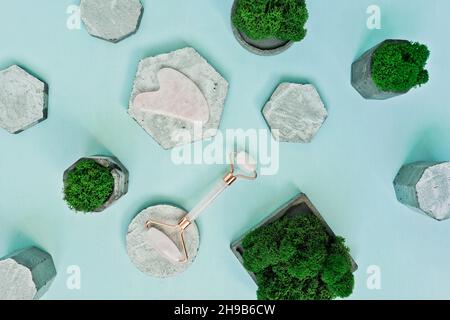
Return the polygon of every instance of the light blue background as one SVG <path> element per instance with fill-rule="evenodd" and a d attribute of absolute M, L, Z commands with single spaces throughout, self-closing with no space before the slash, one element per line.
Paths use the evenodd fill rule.
<path fill-rule="evenodd" d="M 0 68 L 18 63 L 33 71 L 50 85 L 49 119 L 17 136 L 0 131 L 0 256 L 34 243 L 53 255 L 59 274 L 44 299 L 254 299 L 256 287 L 229 250 L 230 242 L 301 190 L 307 194 L 337 234 L 345 236 L 358 265 L 353 299 L 384 299 L 450 298 L 450 222 L 438 223 L 403 206 L 396 201 L 391 181 L 403 163 L 418 160 L 450 160 L 450 106 L 448 100 L 450 85 L 449 0 L 372 0 L 308 0 L 310 15 L 307 38 L 279 56 L 259 57 L 246 52 L 233 37 L 229 21 L 232 0 L 144 0 L 145 11 L 138 34 L 115 45 L 89 36 L 85 30 L 66 29 L 67 7 L 78 0 L 2 0 L 0 6 Z M 125 113 L 138 59 L 188 46 L 193 46 L 216 67 L 231 84 L 220 129 L 237 128 L 267 128 L 260 110 L 281 79 L 309 82 L 317 86 L 329 111 L 329 118 L 311 145 L 282 144 L 280 150 L 281 164 L 279 175 L 262 177 L 255 183 L 239 183 L 222 196 L 199 221 L 201 245 L 197 260 L 184 274 L 172 279 L 152 279 L 142 274 L 132 265 L 125 252 L 125 235 L 128 223 L 145 205 L 168 202 L 190 209 L 225 168 L 221 166 L 175 166 L 170 159 L 170 152 L 163 150 Z M 357 56 L 385 38 L 402 38 L 427 43 L 432 53 L 428 66 L 432 78 L 428 84 L 401 97 L 382 102 L 363 100 L 350 85 L 350 65 Z M 116 155 L 131 171 L 129 193 L 102 215 L 73 214 L 62 201 L 62 172 L 79 157 L 104 152 Z M 382 9 L 382 30 L 371 31 L 366 28 L 366 7 L 377 3 Z M 377 264 L 382 270 L 382 290 L 368 291 L 366 268 Z M 80 265 L 82 273 L 82 290 L 68 290 L 66 268 L 71 265 Z"/>

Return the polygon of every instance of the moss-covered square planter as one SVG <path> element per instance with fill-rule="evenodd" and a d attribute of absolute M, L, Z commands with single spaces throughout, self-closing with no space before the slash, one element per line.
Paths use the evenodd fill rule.
<path fill-rule="evenodd" d="M 233 19 L 237 11 L 238 1 L 240 0 L 235 0 L 232 7 L 231 14 L 231 25 L 233 33 L 236 39 L 240 45 L 250 52 L 258 55 L 265 56 L 270 56 L 279 54 L 285 51 L 291 47 L 296 41 L 300 41 L 304 36 L 304 34 L 296 36 L 299 38 L 295 41 L 291 40 L 283 40 L 276 37 L 272 36 L 265 38 L 256 40 L 249 36 L 244 32 L 235 26 Z M 304 0 L 298 0 L 300 4 Z M 307 32 L 303 29 L 304 33 Z M 303 28 L 303 25 L 300 26 Z"/>
<path fill-rule="evenodd" d="M 329 235 L 334 238 L 336 236 L 332 230 L 305 194 L 300 194 L 278 209 L 269 216 L 239 238 L 231 244 L 231 249 L 245 270 L 243 257 L 244 249 L 242 244 L 245 237 L 252 231 L 269 224 L 285 216 L 295 216 L 301 214 L 311 214 L 316 216 L 322 223 Z M 358 268 L 356 263 L 350 255 L 350 258 L 352 266 L 352 272 L 355 272 Z M 255 274 L 245 269 L 256 284 L 257 282 Z"/>
<path fill-rule="evenodd" d="M 83 212 L 101 212 L 112 205 L 116 201 L 128 192 L 128 186 L 129 172 L 125 167 L 117 158 L 110 156 L 90 156 L 88 157 L 84 157 L 78 160 L 65 171 L 63 176 L 64 186 L 65 189 L 67 185 L 67 179 L 70 172 L 75 169 L 80 162 L 87 160 L 92 160 L 103 167 L 107 168 L 111 174 L 113 179 L 113 188 L 111 194 L 107 200 L 103 204 L 92 210 L 88 210 Z"/>

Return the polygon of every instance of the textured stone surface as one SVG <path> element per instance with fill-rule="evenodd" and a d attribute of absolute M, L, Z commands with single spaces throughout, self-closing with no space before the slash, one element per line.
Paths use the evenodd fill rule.
<path fill-rule="evenodd" d="M 6 130 L 10 133 L 18 133 L 44 120 L 47 116 L 47 98 L 48 92 L 47 85 L 42 81 L 36 78 L 18 66 L 14 65 L 4 70 L 0 71 L 0 127 Z"/>
<path fill-rule="evenodd" d="M 305 85 L 290 83 L 282 83 L 277 88 L 263 109 L 263 114 L 270 128 L 275 139 L 282 142 L 307 143 L 311 142 L 327 117 L 327 112 L 323 103 L 315 87 L 309 84 Z"/>
<path fill-rule="evenodd" d="M 450 218 L 450 162 L 416 162 L 402 167 L 394 181 L 394 185 L 397 198 L 400 202 L 406 205 L 419 210 L 429 216 L 437 220 L 442 220 Z"/>
<path fill-rule="evenodd" d="M 48 289 L 56 275 L 56 270 L 51 256 L 47 253 L 35 247 L 31 247 L 17 252 L 0 260 L 0 300 L 26 300 L 39 299 Z"/>
<path fill-rule="evenodd" d="M 111 173 L 114 178 L 114 189 L 112 194 L 108 201 L 103 205 L 99 208 L 94 211 L 97 212 L 101 212 L 112 205 L 116 201 L 128 192 L 128 188 L 129 172 L 125 167 L 116 157 L 94 156 L 90 157 L 84 157 L 78 160 L 65 171 L 63 177 L 65 183 L 68 174 L 79 162 L 85 159 L 90 159 L 94 160 L 98 163 L 103 166 L 111 169 Z"/>
<path fill-rule="evenodd" d="M 147 92 L 139 94 L 135 99 L 133 103 L 135 107 L 149 112 L 192 122 L 199 121 L 205 123 L 209 120 L 209 108 L 204 96 L 198 87 L 188 78 L 181 73 L 171 68 L 162 68 L 157 74 L 160 87 L 158 91 Z"/>
<path fill-rule="evenodd" d="M 147 234 L 148 230 L 144 224 L 150 219 L 164 223 L 176 225 L 187 213 L 187 212 L 179 208 L 167 205 L 156 205 L 148 208 L 139 213 L 129 224 L 126 240 L 126 246 L 128 255 L 134 265 L 142 272 L 150 276 L 159 277 L 170 277 L 179 274 L 188 268 L 196 258 L 200 242 L 198 229 L 195 223 L 186 228 L 184 235 L 189 258 L 188 262 L 172 262 L 155 250 L 149 243 Z M 178 244 L 179 240 L 176 232 L 171 228 L 158 227 L 171 238 L 174 243 Z"/>
<path fill-rule="evenodd" d="M 143 11 L 143 7 L 140 0 L 81 0 L 80 6 L 81 18 L 86 27 L 87 31 L 93 36 L 112 42 L 117 42 L 127 37 L 136 32 L 139 26 L 141 17 Z"/>
<path fill-rule="evenodd" d="M 187 48 L 177 50 L 170 53 L 147 58 L 140 61 L 134 83 L 129 105 L 129 113 L 132 118 L 165 149 L 170 149 L 177 146 L 212 137 L 216 135 L 220 122 L 228 89 L 228 82 L 203 58 L 192 48 Z M 207 123 L 188 121 L 178 118 L 148 112 L 144 109 L 133 104 L 136 97 L 140 94 L 159 90 L 160 86 L 157 75 L 161 68 L 171 68 L 176 70 L 193 81 L 203 94 L 209 108 L 209 114 Z"/>
<path fill-rule="evenodd" d="M 377 48 L 385 43 L 408 42 L 404 40 L 386 40 L 381 43 L 366 52 L 357 60 L 352 64 L 351 81 L 353 87 L 366 99 L 383 100 L 398 96 L 407 93 L 405 92 L 396 92 L 382 91 L 377 87 L 372 79 L 371 69 L 373 53 L 375 52 Z"/>

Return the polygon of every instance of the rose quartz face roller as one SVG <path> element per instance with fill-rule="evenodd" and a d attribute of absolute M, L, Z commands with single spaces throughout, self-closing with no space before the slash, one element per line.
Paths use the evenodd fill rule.
<path fill-rule="evenodd" d="M 256 163 L 245 151 L 238 153 L 233 153 L 231 157 L 230 170 L 204 198 L 184 217 L 175 225 L 171 225 L 150 219 L 146 221 L 147 234 L 147 238 L 151 246 L 162 255 L 173 262 L 187 262 L 189 257 L 187 251 L 184 236 L 184 230 L 195 221 L 214 200 L 226 189 L 238 179 L 242 179 L 253 180 L 257 178 Z M 157 228 L 159 226 L 175 229 L 178 232 L 179 246 L 164 232 Z M 236 168 L 239 168 L 240 173 L 236 174 Z"/>

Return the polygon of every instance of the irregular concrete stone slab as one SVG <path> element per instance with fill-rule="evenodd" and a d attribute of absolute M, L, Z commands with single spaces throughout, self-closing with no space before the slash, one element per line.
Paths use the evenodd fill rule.
<path fill-rule="evenodd" d="M 56 275 L 56 270 L 51 255 L 35 247 L 31 247 L 17 252 L 0 260 L 0 300 L 27 300 L 38 299 L 47 291 Z"/>
<path fill-rule="evenodd" d="M 394 181 L 394 185 L 397 198 L 400 202 L 421 212 L 437 220 L 444 220 L 450 218 L 450 162 L 416 162 L 402 167 Z"/>
<path fill-rule="evenodd" d="M 263 114 L 270 128 L 275 139 L 282 142 L 305 143 L 310 143 L 326 119 L 328 115 L 325 107 L 317 91 L 313 85 L 307 84 L 305 85 L 293 83 L 281 83 L 277 88 L 270 99 L 263 108 Z"/>
<path fill-rule="evenodd" d="M 74 169 L 77 164 L 81 161 L 86 159 L 90 159 L 95 161 L 104 167 L 109 168 L 114 179 L 114 189 L 112 194 L 108 200 L 100 207 L 93 211 L 96 212 L 101 212 L 109 207 L 124 195 L 128 192 L 129 173 L 125 166 L 115 157 L 99 156 L 91 156 L 89 157 L 84 157 L 78 160 L 65 171 L 63 177 L 64 185 L 67 178 L 69 172 Z"/>
<path fill-rule="evenodd" d="M 86 27 L 88 33 L 95 37 L 112 42 L 118 42 L 135 33 L 138 29 L 143 11 L 143 7 L 140 0 L 81 0 L 80 6 L 81 18 Z"/>
<path fill-rule="evenodd" d="M 405 92 L 396 92 L 384 91 L 378 88 L 372 79 L 372 65 L 373 55 L 376 50 L 382 45 L 386 43 L 396 43 L 409 42 L 405 40 L 385 40 L 376 46 L 366 52 L 357 60 L 352 64 L 351 81 L 352 86 L 366 99 L 384 100 L 398 96 L 407 93 L 409 90 Z"/>
<path fill-rule="evenodd" d="M 209 109 L 205 97 L 195 83 L 181 73 L 171 68 L 162 68 L 157 74 L 160 87 L 159 91 L 141 93 L 134 99 L 133 106 L 153 113 L 176 118 L 186 121 L 195 122 L 207 122 L 209 118 Z"/>
<path fill-rule="evenodd" d="M 17 65 L 14 65 L 4 70 L 0 71 L 0 127 L 6 130 L 10 133 L 15 134 L 19 133 L 46 119 L 47 112 L 48 89 L 47 84 L 33 76 Z"/>
<path fill-rule="evenodd" d="M 193 223 L 185 229 L 184 236 L 189 259 L 187 262 L 174 262 L 163 256 L 152 247 L 148 240 L 148 230 L 145 224 L 149 219 L 175 225 L 188 213 L 180 208 L 167 205 L 156 205 L 148 208 L 142 211 L 133 219 L 129 225 L 126 237 L 126 245 L 127 253 L 133 264 L 142 272 L 150 276 L 164 278 L 174 276 L 180 274 L 190 266 L 197 256 L 200 241 L 198 229 L 195 223 Z M 178 236 L 174 229 L 161 227 L 160 230 L 167 234 L 177 246 L 179 242 Z"/>
<path fill-rule="evenodd" d="M 169 53 L 147 58 L 140 61 L 134 83 L 130 99 L 128 112 L 133 119 L 165 149 L 170 149 L 174 147 L 215 136 L 219 127 L 228 90 L 228 82 L 202 57 L 192 48 L 188 47 Z M 203 94 L 209 108 L 209 114 L 207 123 L 186 121 L 181 119 L 158 114 L 154 114 L 147 112 L 142 108 L 134 106 L 133 102 L 139 94 L 147 92 L 158 91 L 160 87 L 157 75 L 162 68 L 171 68 L 181 73 L 195 83 Z"/>

